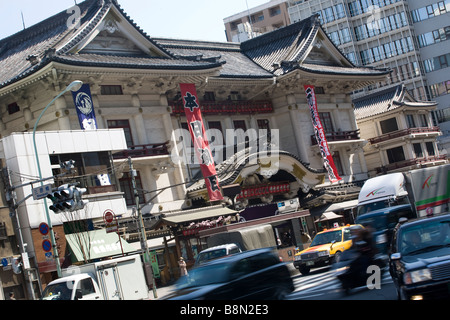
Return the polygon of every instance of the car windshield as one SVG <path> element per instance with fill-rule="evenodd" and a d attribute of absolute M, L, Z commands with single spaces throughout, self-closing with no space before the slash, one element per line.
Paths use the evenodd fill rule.
<path fill-rule="evenodd" d="M 226 255 L 226 249 L 224 248 L 220 249 L 218 249 L 210 251 L 200 253 L 197 261 L 198 263 L 207 262 L 205 261 L 216 259 L 222 257 Z"/>
<path fill-rule="evenodd" d="M 200 267 L 189 270 L 189 275 L 180 279 L 176 285 L 178 289 L 192 287 L 202 286 L 211 284 L 218 283 L 226 282 L 229 278 L 229 274 L 230 264 L 220 263 L 215 263 L 213 264 L 205 265 Z"/>
<path fill-rule="evenodd" d="M 364 218 L 361 218 L 361 217 L 357 219 L 357 223 L 362 225 L 365 227 L 370 227 L 376 230 L 381 230 L 386 229 L 387 225 L 387 216 L 385 215 L 381 215 L 377 216 L 373 216 Z"/>
<path fill-rule="evenodd" d="M 433 250 L 450 245 L 450 219 L 448 220 L 434 220 L 428 221 L 424 220 L 423 223 L 403 227 L 399 239 L 399 251 L 403 255 L 412 255 Z"/>
<path fill-rule="evenodd" d="M 333 241 L 339 242 L 342 241 L 342 230 L 337 230 L 335 231 L 331 231 L 317 234 L 314 238 L 310 245 L 310 247 L 331 243 Z"/>
<path fill-rule="evenodd" d="M 47 286 L 44 291 L 41 299 L 44 300 L 70 300 L 72 291 L 69 287 L 72 287 L 73 283 L 69 286 L 67 282 L 62 282 L 64 283 L 59 283 Z"/>

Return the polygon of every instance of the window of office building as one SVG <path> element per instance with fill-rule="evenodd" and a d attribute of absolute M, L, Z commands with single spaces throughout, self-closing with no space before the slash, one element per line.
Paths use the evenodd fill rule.
<path fill-rule="evenodd" d="M 415 10 L 411 11 L 411 15 L 413 22 L 419 22 L 425 20 L 450 12 L 450 0 L 447 0 L 443 1 L 439 1 L 429 5 L 420 8 Z"/>

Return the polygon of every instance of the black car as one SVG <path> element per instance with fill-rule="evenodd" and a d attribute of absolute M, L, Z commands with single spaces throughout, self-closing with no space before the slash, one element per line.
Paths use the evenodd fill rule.
<path fill-rule="evenodd" d="M 176 284 L 176 291 L 162 298 L 169 300 L 195 300 L 199 299 L 222 300 L 255 299 L 282 299 L 294 290 L 294 286 L 288 269 L 286 264 L 281 262 L 275 251 L 271 248 L 264 248 L 238 253 L 227 257 L 212 261 L 200 266 L 189 270 L 189 275 L 180 279 Z"/>
<path fill-rule="evenodd" d="M 438 299 L 450 297 L 450 214 L 445 214 L 432 217 L 421 218 L 399 223 L 394 230 L 389 265 L 391 275 L 397 288 L 399 299 Z"/>

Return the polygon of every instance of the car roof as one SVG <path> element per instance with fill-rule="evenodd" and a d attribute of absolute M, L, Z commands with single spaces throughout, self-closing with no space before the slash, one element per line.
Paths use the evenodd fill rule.
<path fill-rule="evenodd" d="M 350 228 L 356 226 L 362 227 L 361 225 L 357 224 L 353 224 L 351 225 L 347 225 L 334 228 L 328 229 L 322 231 L 317 233 L 318 234 L 329 232 L 340 230 L 347 229 L 345 228 Z"/>
<path fill-rule="evenodd" d="M 264 253 L 268 253 L 273 252 L 275 247 L 269 247 L 265 248 L 257 249 L 245 251 L 228 256 L 222 258 L 209 261 L 205 263 L 200 266 L 201 267 L 214 264 L 224 264 L 233 263 L 242 259 L 250 257 Z"/>
<path fill-rule="evenodd" d="M 421 217 L 408 220 L 400 224 L 398 228 L 399 230 L 407 226 L 416 225 L 420 224 L 425 221 L 444 220 L 449 219 L 450 221 L 450 213 L 446 213 L 444 214 L 440 214 L 429 217 Z"/>
<path fill-rule="evenodd" d="M 200 253 L 212 251 L 219 249 L 223 249 L 235 247 L 239 247 L 235 244 L 234 243 L 230 244 L 225 244 L 212 247 L 206 249 L 201 251 Z"/>
<path fill-rule="evenodd" d="M 410 208 L 412 209 L 410 204 L 403 204 L 401 205 L 393 206 L 375 210 L 370 212 L 359 215 L 357 218 L 358 219 L 381 215 L 386 215 L 393 211 L 401 210 L 403 209 Z"/>

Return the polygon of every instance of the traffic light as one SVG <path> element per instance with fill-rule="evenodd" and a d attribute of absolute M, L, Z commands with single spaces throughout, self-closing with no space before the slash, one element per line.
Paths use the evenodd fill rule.
<path fill-rule="evenodd" d="M 53 203 L 49 208 L 51 210 L 56 214 L 67 211 L 70 212 L 83 209 L 88 202 L 87 200 L 82 200 L 81 197 L 87 190 L 86 188 L 79 188 L 66 184 L 61 186 L 55 191 L 48 195 L 47 198 L 51 199 Z"/>
<path fill-rule="evenodd" d="M 75 203 L 74 206 L 75 210 L 80 210 L 84 208 L 87 204 L 90 201 L 86 200 L 82 200 L 82 195 L 88 190 L 85 188 L 78 188 L 78 187 L 74 189 L 74 199 Z"/>

